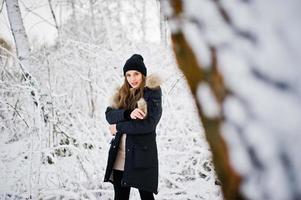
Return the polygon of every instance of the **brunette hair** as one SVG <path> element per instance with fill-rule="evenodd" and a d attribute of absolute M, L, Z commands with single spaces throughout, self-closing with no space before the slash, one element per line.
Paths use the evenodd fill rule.
<path fill-rule="evenodd" d="M 137 104 L 137 102 L 142 96 L 143 98 L 143 92 L 145 85 L 146 81 L 146 77 L 142 74 L 142 81 L 139 86 L 138 88 L 132 88 L 128 82 L 126 78 L 126 76 L 124 76 L 124 82 L 123 84 L 118 91 L 117 106 L 118 108 L 131 109 L 135 109 Z"/>

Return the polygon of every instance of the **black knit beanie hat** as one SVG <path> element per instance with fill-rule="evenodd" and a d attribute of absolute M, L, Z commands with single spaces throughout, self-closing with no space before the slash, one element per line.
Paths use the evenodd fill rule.
<path fill-rule="evenodd" d="M 135 54 L 131 56 L 126 62 L 123 68 L 123 72 L 125 77 L 126 72 L 130 70 L 136 70 L 140 72 L 145 76 L 147 75 L 147 70 L 145 65 L 143 61 L 144 61 L 143 57 L 142 56 L 138 54 Z"/>

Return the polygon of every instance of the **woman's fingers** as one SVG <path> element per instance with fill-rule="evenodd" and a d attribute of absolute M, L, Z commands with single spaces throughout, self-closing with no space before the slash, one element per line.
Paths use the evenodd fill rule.
<path fill-rule="evenodd" d="M 130 115 L 130 116 L 132 119 L 136 119 L 136 117 L 135 110 L 133 110 Z"/>
<path fill-rule="evenodd" d="M 130 115 L 132 119 L 138 119 L 136 118 L 143 119 L 145 117 L 145 113 L 141 110 L 137 108 L 135 110 L 134 109 Z"/>
<path fill-rule="evenodd" d="M 141 116 L 145 117 L 145 114 L 142 110 L 138 109 L 138 111 L 141 115 Z"/>
<path fill-rule="evenodd" d="M 116 134 L 116 124 L 112 124 L 114 125 L 109 125 L 109 128 L 112 136 L 115 136 Z"/>
<path fill-rule="evenodd" d="M 143 119 L 143 116 L 139 113 L 137 113 L 137 118 L 142 119 Z"/>
<path fill-rule="evenodd" d="M 136 111 L 136 115 L 139 119 L 143 119 L 145 117 L 145 113 L 141 110 L 137 108 Z"/>

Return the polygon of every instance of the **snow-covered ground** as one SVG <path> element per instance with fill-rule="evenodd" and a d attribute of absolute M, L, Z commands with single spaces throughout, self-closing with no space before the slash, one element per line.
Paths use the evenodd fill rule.
<path fill-rule="evenodd" d="M 23 126 L 23 130 L 16 141 L 13 140 L 13 133 L 20 133 L 12 127 L 15 122 L 11 122 L 18 116 L 12 116 L 14 110 L 6 106 L 1 100 L 1 108 L 5 110 L 7 115 L 5 119 L 1 124 L 2 129 L 1 146 L 1 193 L 20 196 L 27 197 L 30 189 L 33 196 L 45 199 L 62 196 L 66 199 L 80 199 L 87 195 L 91 199 L 97 199 L 97 195 L 102 195 L 102 199 L 111 199 L 113 190 L 111 183 L 102 183 L 110 138 L 108 125 L 104 117 L 104 112 L 110 96 L 116 85 L 120 84 L 122 79 L 122 66 L 126 58 L 136 51 L 144 56 L 149 73 L 159 73 L 165 80 L 162 86 L 163 94 L 163 112 L 161 120 L 157 128 L 158 137 L 157 137 L 160 165 L 160 178 L 158 199 L 222 199 L 219 187 L 215 184 L 216 180 L 210 158 L 211 154 L 205 141 L 203 131 L 184 77 L 176 68 L 171 52 L 164 47 L 156 44 L 145 44 L 128 49 L 123 49 L 118 52 L 109 52 L 95 46 L 81 56 L 82 52 L 63 49 L 81 48 L 85 49 L 85 44 L 74 44 L 74 41 L 67 41 L 61 51 L 49 52 L 48 58 L 51 68 L 50 79 L 53 81 L 48 81 L 47 66 L 36 63 L 37 68 L 32 70 L 34 76 L 37 77 L 42 89 L 44 98 L 41 102 L 45 102 L 45 115 L 49 116 L 49 123 L 45 124 L 40 129 L 24 127 L 23 121 L 19 121 L 18 127 Z M 93 119 L 89 114 L 89 100 L 90 94 L 95 102 L 95 111 Z M 12 98 L 5 98 L 5 101 L 12 101 L 18 99 L 15 93 Z M 24 88 L 18 92 L 23 96 L 29 95 Z M 20 107 L 25 114 L 35 107 L 26 108 Z M 138 199 L 137 191 L 133 188 L 133 199 Z M 35 117 L 26 116 L 25 121 L 35 120 Z M 88 91 L 90 82 L 93 87 L 93 94 Z M 88 76 L 88 70 L 93 72 Z M 49 92 L 51 83 L 52 93 Z M 25 99 L 18 100 L 25 103 Z M 53 102 L 51 106 L 46 102 Z M 54 130 L 55 136 L 50 132 Z M 52 112 L 56 113 L 54 118 Z M 43 62 L 40 58 L 38 62 Z"/>

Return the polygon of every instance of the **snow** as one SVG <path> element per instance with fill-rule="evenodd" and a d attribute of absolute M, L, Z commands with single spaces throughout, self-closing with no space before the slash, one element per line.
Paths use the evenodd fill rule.
<path fill-rule="evenodd" d="M 208 84 L 204 83 L 203 84 L 199 84 L 196 94 L 199 102 L 203 105 L 206 103 L 207 106 L 203 107 L 202 108 L 205 115 L 211 118 L 214 118 L 219 116 L 221 111 L 219 105 L 216 100 L 214 95 L 211 90 Z"/>
<path fill-rule="evenodd" d="M 10 27 L 14 36 L 16 48 L 17 54 L 18 52 L 18 57 L 22 66 L 26 69 L 27 68 L 29 64 L 28 60 L 30 53 L 30 48 L 26 33 L 22 22 L 22 17 L 20 11 L 18 11 L 18 1 L 14 0 L 13 0 L 6 3 L 8 15 L 10 21 L 11 26 Z"/>

